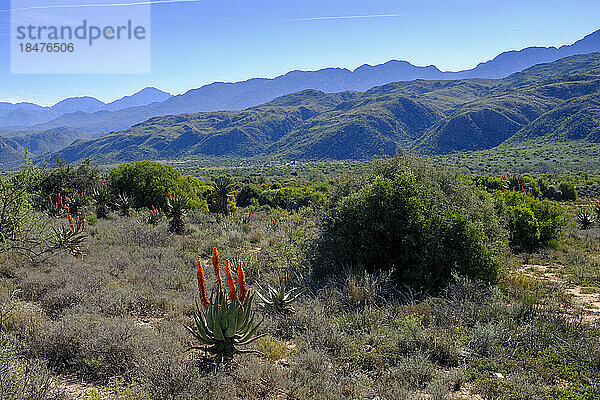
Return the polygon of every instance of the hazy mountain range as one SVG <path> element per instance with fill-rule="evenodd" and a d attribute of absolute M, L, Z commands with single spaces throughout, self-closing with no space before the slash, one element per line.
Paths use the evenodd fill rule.
<path fill-rule="evenodd" d="M 51 107 L 45 107 L 30 103 L 19 103 L 15 104 L 7 103 L 0 103 L 0 129 L 18 130 L 20 128 L 30 127 L 46 123 L 67 114 L 76 113 L 82 113 L 86 114 L 93 113 L 104 110 L 107 111 L 117 111 L 126 108 L 144 106 L 152 103 L 165 101 L 173 95 L 159 90 L 155 88 L 146 88 L 134 94 L 109 103 L 105 103 L 93 97 L 80 97 L 70 98 L 63 100 Z"/>
<path fill-rule="evenodd" d="M 44 130 L 62 127 L 71 127 L 97 133 L 106 133 L 125 129 L 156 116 L 212 111 L 239 110 L 265 103 L 283 95 L 309 89 L 332 93 L 344 91 L 364 91 L 376 86 L 399 81 L 409 81 L 417 79 L 438 80 L 477 78 L 503 78 L 537 64 L 550 62 L 573 55 L 600 52 L 600 31 L 596 31 L 573 44 L 560 47 L 530 47 L 522 50 L 502 53 L 492 60 L 480 64 L 473 69 L 456 72 L 442 72 L 436 66 L 418 67 L 404 61 L 393 60 L 380 65 L 364 65 L 352 71 L 342 68 L 329 68 L 316 71 L 292 71 L 273 79 L 256 78 L 241 82 L 229 83 L 216 82 L 187 92 L 181 95 L 173 96 L 153 88 L 147 88 L 134 95 L 106 104 L 90 97 L 66 99 L 52 107 L 44 108 L 28 103 L 13 105 L 0 102 L 0 129 L 21 130 L 26 127 Z"/>
<path fill-rule="evenodd" d="M 595 141 L 596 119 L 593 105 L 597 103 L 595 90 L 598 55 L 563 58 L 574 54 L 600 51 L 600 30 L 569 46 L 543 48 L 535 47 L 504 53 L 470 70 L 455 72 L 442 72 L 434 66 L 417 67 L 403 61 L 392 61 L 376 66 L 365 65 L 353 70 L 330 68 L 312 72 L 294 71 L 273 79 L 255 79 L 234 83 L 213 83 L 177 96 L 152 88 L 147 88 L 135 94 L 107 104 L 90 97 L 66 99 L 51 107 L 41 107 L 31 103 L 9 104 L 0 102 L 0 166 L 11 166 L 21 160 L 26 148 L 33 157 L 56 151 L 70 161 L 91 157 L 104 161 L 187 157 L 197 155 L 280 155 L 297 158 L 366 158 L 382 149 L 389 154 L 401 148 L 411 148 L 421 152 L 439 153 L 492 147 L 505 141 L 555 134 L 556 120 L 561 120 L 561 131 L 569 137 L 575 136 L 569 126 L 564 126 L 567 112 L 586 117 L 578 121 L 578 136 Z M 107 132 L 116 132 L 96 139 Z M 79 140 L 64 150 L 74 140 Z"/>
<path fill-rule="evenodd" d="M 71 161 L 89 158 L 101 162 L 119 162 L 146 159 L 179 159 L 203 156 L 232 156 L 236 157 L 273 156 L 289 159 L 364 159 L 380 153 L 393 154 L 403 149 L 410 149 L 419 153 L 436 154 L 493 148 L 503 143 L 519 143 L 538 140 L 564 141 L 571 140 L 600 141 L 600 53 L 568 57 L 551 63 L 537 65 L 503 79 L 423 80 L 393 83 L 358 92 L 327 93 L 314 90 L 307 90 L 277 98 L 270 102 L 241 111 L 224 111 L 155 117 L 130 129 L 89 140 L 80 140 L 53 155 Z"/>

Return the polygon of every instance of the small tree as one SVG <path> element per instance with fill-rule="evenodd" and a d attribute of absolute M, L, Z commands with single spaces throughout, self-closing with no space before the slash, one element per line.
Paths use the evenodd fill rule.
<path fill-rule="evenodd" d="M 575 186 L 572 182 L 566 181 L 562 181 L 559 185 L 559 189 L 562 194 L 562 198 L 563 200 L 567 200 L 576 201 L 577 199 L 577 192 Z"/>
<path fill-rule="evenodd" d="M 21 170 L 14 174 L 4 177 L 0 176 L 0 252 L 14 251 L 33 256 L 41 254 L 49 250 L 46 244 L 44 233 L 46 227 L 43 221 L 35 219 L 33 206 L 36 196 L 35 189 L 42 178 L 43 171 L 28 162 Z"/>

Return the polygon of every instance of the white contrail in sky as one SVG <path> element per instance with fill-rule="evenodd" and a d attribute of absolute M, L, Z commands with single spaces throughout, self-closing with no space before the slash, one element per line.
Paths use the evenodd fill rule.
<path fill-rule="evenodd" d="M 60 5 L 44 5 L 19 8 L 15 8 L 7 10 L 0 10 L 0 13 L 8 13 L 16 11 L 22 11 L 42 9 L 74 8 L 99 7 L 114 7 L 127 6 L 150 5 L 164 4 L 177 3 L 193 3 L 204 2 L 204 0 L 149 0 L 145 1 L 135 2 L 117 3 L 95 4 L 74 4 L 70 5 L 66 4 Z"/>
<path fill-rule="evenodd" d="M 307 21 L 330 20 L 353 19 L 380 18 L 388 18 L 403 17 L 403 15 L 397 14 L 373 14 L 371 15 L 360 15 L 338 16 L 326 16 L 316 17 L 294 18 L 283 19 L 279 21 Z"/>
<path fill-rule="evenodd" d="M 95 7 L 116 7 L 127 6 L 150 5 L 168 4 L 177 3 L 194 3 L 203 2 L 206 0 L 144 0 L 146 1 L 114 3 L 98 4 L 78 4 L 48 5 L 44 5 L 9 9 L 5 10 L 0 9 L 0 13 L 8 13 L 16 11 L 22 11 L 42 9 L 78 8 Z M 359 19 L 374 18 L 392 18 L 401 17 L 404 15 L 396 14 L 374 14 L 370 15 L 360 15 L 338 16 L 325 16 L 313 17 L 291 18 L 281 19 L 278 21 L 308 21 L 331 20 Z"/>

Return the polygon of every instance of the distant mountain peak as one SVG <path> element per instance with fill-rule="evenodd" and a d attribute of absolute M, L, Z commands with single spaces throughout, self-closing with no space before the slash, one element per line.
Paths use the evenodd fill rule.
<path fill-rule="evenodd" d="M 168 95 L 171 96 L 171 94 L 167 92 L 161 90 L 157 88 L 149 86 L 144 88 L 133 95 L 132 96 L 143 94 L 149 94 L 151 93 Z"/>
<path fill-rule="evenodd" d="M 71 97 L 63 100 L 57 103 L 53 106 L 52 107 L 60 106 L 66 104 L 70 104 L 82 102 L 93 103 L 100 103 L 104 104 L 104 103 L 97 99 L 93 97 L 89 96 L 74 96 L 76 97 Z"/>
<path fill-rule="evenodd" d="M 136 107 L 145 106 L 154 103 L 164 101 L 173 96 L 171 94 L 160 90 L 154 87 L 147 87 L 131 95 L 121 98 L 105 105 L 104 110 L 115 111 L 131 107 Z"/>
<path fill-rule="evenodd" d="M 558 48 L 553 46 L 546 47 L 538 46 L 532 46 L 524 48 L 520 50 L 512 50 L 501 53 L 491 60 L 478 64 L 474 69 L 451 73 L 451 79 L 474 78 L 485 78 L 500 79 L 538 64 L 547 63 L 571 56 L 576 55 L 600 52 L 600 29 L 587 35 L 583 38 L 569 45 L 563 45 Z"/>
<path fill-rule="evenodd" d="M 98 111 L 102 109 L 104 105 L 104 103 L 97 99 L 93 97 L 87 96 L 83 96 L 79 97 L 74 97 L 68 98 L 57 103 L 53 106 L 49 108 L 54 111 L 62 114 L 69 113 L 81 111 L 90 113 Z"/>

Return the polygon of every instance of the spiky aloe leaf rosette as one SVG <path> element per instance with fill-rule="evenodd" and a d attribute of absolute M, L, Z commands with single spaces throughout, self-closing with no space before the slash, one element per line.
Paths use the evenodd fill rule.
<path fill-rule="evenodd" d="M 255 323 L 252 308 L 253 294 L 249 295 L 245 280 L 245 276 L 242 263 L 238 264 L 237 278 L 238 282 L 236 286 L 228 261 L 226 268 L 226 273 L 229 289 L 228 296 L 224 291 L 220 274 L 219 258 L 217 250 L 213 248 L 213 262 L 218 290 L 209 299 L 207 295 L 204 273 L 200 256 L 197 261 L 197 276 L 200 298 L 200 304 L 196 303 L 196 310 L 194 314 L 194 326 L 186 326 L 186 328 L 202 346 L 196 348 L 224 358 L 230 358 L 237 354 L 254 352 L 250 350 L 243 350 L 239 348 L 250 344 L 264 335 L 255 335 L 260 323 Z"/>

